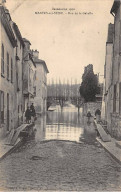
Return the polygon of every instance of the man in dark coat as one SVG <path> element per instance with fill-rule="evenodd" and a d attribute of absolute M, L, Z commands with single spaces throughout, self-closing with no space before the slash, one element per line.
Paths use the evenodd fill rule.
<path fill-rule="evenodd" d="M 102 121 L 101 120 L 101 112 L 98 108 L 95 112 L 96 120 L 98 122 Z"/>
<path fill-rule="evenodd" d="M 31 112 L 28 105 L 26 112 L 25 111 L 26 123 L 30 123 L 31 119 Z"/>
<path fill-rule="evenodd" d="M 91 118 L 92 116 L 90 110 L 88 110 L 87 115 L 88 120 L 87 123 L 91 123 Z"/>
<path fill-rule="evenodd" d="M 32 122 L 34 122 L 36 115 L 35 109 L 33 103 L 32 103 L 30 107 L 31 114 L 32 118 Z"/>

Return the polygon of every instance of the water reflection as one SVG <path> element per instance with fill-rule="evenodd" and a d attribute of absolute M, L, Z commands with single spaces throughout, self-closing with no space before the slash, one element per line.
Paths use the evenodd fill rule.
<path fill-rule="evenodd" d="M 49 111 L 46 116 L 44 116 L 38 117 L 37 123 L 36 126 L 37 130 L 36 137 L 37 142 L 39 140 L 67 140 L 80 142 L 80 137 L 82 137 L 84 132 L 83 131 L 83 121 L 82 112 L 81 108 L 79 114 L 78 111 L 74 106 L 72 107 L 66 107 L 61 110 L 60 107 L 55 107 L 57 108 L 53 111 Z"/>

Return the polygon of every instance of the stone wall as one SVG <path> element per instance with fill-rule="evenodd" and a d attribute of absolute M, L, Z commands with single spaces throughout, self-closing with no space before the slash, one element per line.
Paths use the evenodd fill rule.
<path fill-rule="evenodd" d="M 111 127 L 111 135 L 116 138 L 116 139 L 121 140 L 121 116 L 117 113 L 113 113 L 111 116 L 111 123 L 112 121 L 111 125 L 112 129 Z"/>

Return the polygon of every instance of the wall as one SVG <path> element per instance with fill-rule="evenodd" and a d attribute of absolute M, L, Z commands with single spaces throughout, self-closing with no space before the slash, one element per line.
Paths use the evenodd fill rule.
<path fill-rule="evenodd" d="M 36 68 L 34 63 L 32 59 L 31 60 L 30 47 L 30 42 L 27 40 L 23 39 L 24 41 L 25 46 L 24 49 L 24 53 L 23 70 L 23 86 L 24 102 L 24 109 L 25 111 L 28 105 L 29 107 L 31 103 L 34 103 L 35 89 L 34 90 L 35 84 L 35 78 Z"/>
<path fill-rule="evenodd" d="M 0 137 L 4 137 L 8 131 L 9 131 L 14 128 L 14 87 L 15 79 L 14 81 L 15 70 L 14 53 L 14 48 L 13 48 L 4 28 L 2 24 L 1 25 L 1 32 L 0 49 L 3 42 L 4 48 L 4 60 L 5 58 L 4 65 L 5 69 L 4 71 L 5 73 L 3 78 L 0 72 L 0 79 L 1 80 L 0 85 L 0 90 L 4 92 L 4 124 L 1 125 L 0 132 Z M 9 127 L 7 128 L 7 96 L 7 92 L 9 95 Z M 7 62 L 7 58 L 6 56 L 8 51 L 9 55 L 9 80 L 7 80 L 7 65 L 6 67 Z M 11 83 L 11 57 L 13 61 L 13 83 Z M 0 60 L 1 58 L 1 51 L 0 53 Z M 1 64 L 0 67 L 1 69 Z"/>
<path fill-rule="evenodd" d="M 105 89 L 104 93 L 105 95 L 104 94 L 105 106 L 105 119 L 103 120 L 107 121 L 107 124 L 109 132 L 111 132 L 111 114 L 113 111 L 113 95 L 112 80 L 112 68 L 113 52 L 113 43 L 107 43 L 106 46 L 106 54 L 105 69 Z"/>
<path fill-rule="evenodd" d="M 43 65 L 44 64 L 38 63 L 36 63 L 36 67 L 37 71 L 35 72 L 37 72 L 36 77 L 36 84 L 35 82 L 36 88 L 36 95 L 35 100 L 34 98 L 36 112 L 40 113 L 44 113 L 46 112 L 46 108 L 47 94 L 47 73 Z"/>
<path fill-rule="evenodd" d="M 37 113 L 42 113 L 42 64 L 36 63 L 36 79 L 35 83 L 36 87 L 36 96 L 34 100 L 35 104 L 35 109 Z"/>
<path fill-rule="evenodd" d="M 111 135 L 116 138 L 116 139 L 121 140 L 121 116 L 117 113 L 112 113 L 111 116 L 111 123 L 112 121 L 111 125 L 112 129 L 111 127 Z"/>
<path fill-rule="evenodd" d="M 21 43 L 16 34 L 15 32 L 15 36 L 17 41 L 17 51 L 15 48 L 14 52 L 15 60 L 16 73 L 17 75 L 15 76 L 16 80 L 15 87 L 15 96 L 16 94 L 15 101 L 16 101 L 14 113 L 15 119 L 14 117 L 15 123 L 15 128 L 16 128 L 22 124 L 23 122 L 23 47 Z M 16 56 L 16 54 L 19 59 L 17 61 Z M 17 76 L 18 74 L 18 78 Z"/>
<path fill-rule="evenodd" d="M 114 50 L 113 57 L 114 55 L 113 62 L 113 70 L 112 87 L 112 91 L 113 97 L 112 98 L 114 102 L 114 97 L 116 97 L 116 109 L 112 111 L 111 116 L 111 134 L 116 138 L 121 140 L 121 117 L 119 113 L 119 92 L 120 94 L 119 88 L 119 84 L 121 81 L 121 55 L 121 35 L 120 37 L 121 31 L 121 3 L 120 6 L 118 9 L 115 19 L 114 24 L 115 28 L 114 37 Z M 116 92 L 114 92 L 114 85 L 116 85 Z"/>

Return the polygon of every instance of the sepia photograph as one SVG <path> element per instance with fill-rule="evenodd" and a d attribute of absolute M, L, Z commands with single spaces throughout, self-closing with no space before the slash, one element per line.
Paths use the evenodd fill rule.
<path fill-rule="evenodd" d="M 0 192 L 88 192 L 121 192 L 121 0 L 0 0 L 0 108 Z"/>

